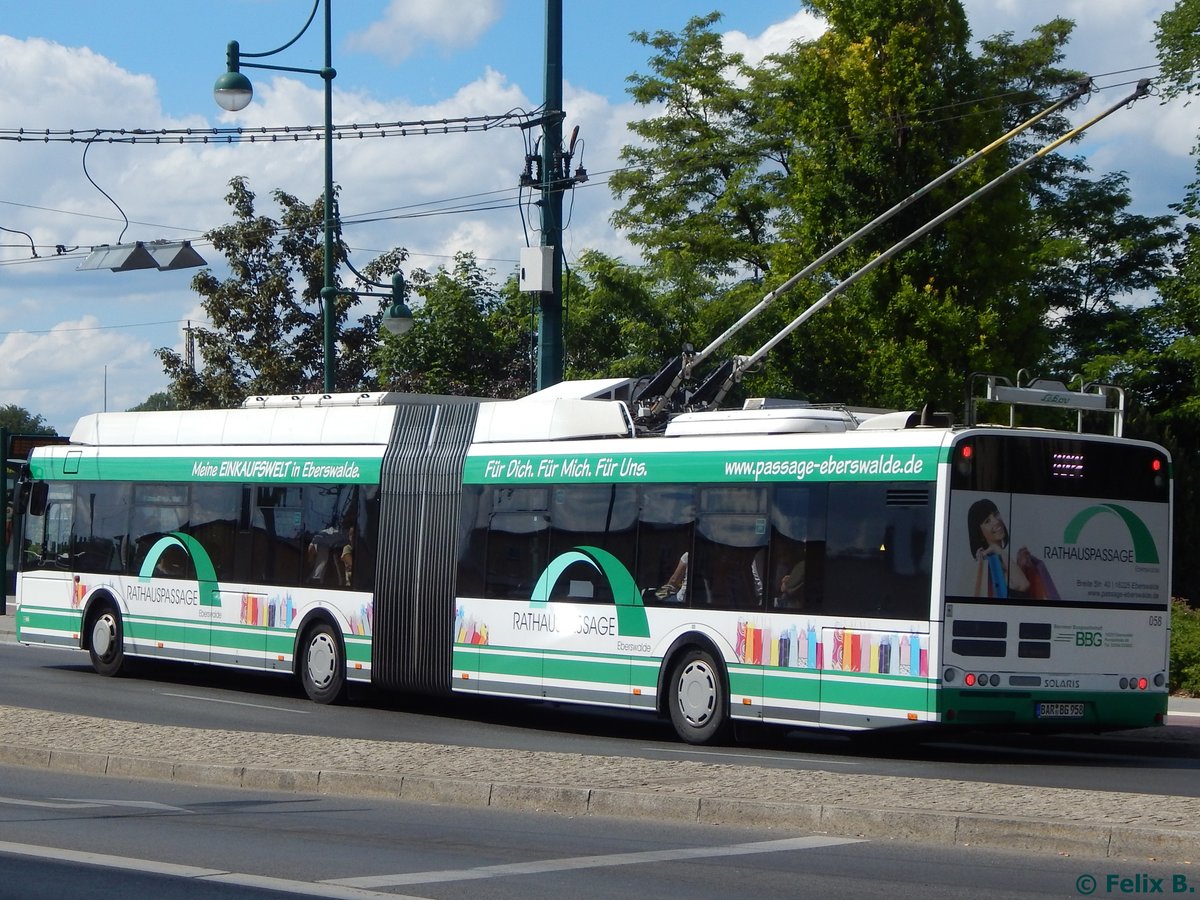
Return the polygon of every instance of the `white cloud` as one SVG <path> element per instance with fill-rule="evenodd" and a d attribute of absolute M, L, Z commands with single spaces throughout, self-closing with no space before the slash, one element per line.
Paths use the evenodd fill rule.
<path fill-rule="evenodd" d="M 725 49 L 729 52 L 738 52 L 742 54 L 747 64 L 753 66 L 759 64 L 765 56 L 787 51 L 792 44 L 799 40 L 807 41 L 817 38 L 827 30 L 827 25 L 823 19 L 805 10 L 801 10 L 785 21 L 771 25 L 759 36 L 751 37 L 738 30 L 731 30 L 723 35 Z"/>
<path fill-rule="evenodd" d="M 498 20 L 501 10 L 500 0 L 470 0 L 464 3 L 448 4 L 443 0 L 392 0 L 382 18 L 349 38 L 346 44 L 351 48 L 373 53 L 392 62 L 399 62 L 411 55 L 423 44 L 432 43 L 444 49 L 470 46 Z"/>

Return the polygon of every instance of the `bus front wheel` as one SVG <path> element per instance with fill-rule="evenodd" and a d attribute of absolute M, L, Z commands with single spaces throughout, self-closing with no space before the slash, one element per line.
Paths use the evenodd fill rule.
<path fill-rule="evenodd" d="M 318 622 L 307 631 L 301 646 L 300 675 L 306 693 L 311 700 L 320 704 L 329 704 L 341 700 L 345 687 L 345 662 L 340 635 L 332 626 L 324 622 Z"/>
<path fill-rule="evenodd" d="M 728 695 L 721 669 L 710 654 L 697 648 L 691 648 L 684 652 L 673 669 L 670 681 L 668 702 L 672 724 L 679 737 L 687 743 L 703 744 L 715 741 L 724 735 L 728 722 Z"/>
<path fill-rule="evenodd" d="M 120 614 L 111 606 L 106 604 L 100 608 L 91 620 L 89 651 L 91 662 L 95 671 L 103 676 L 113 676 L 118 674 L 124 665 L 123 638 L 123 629 Z"/>

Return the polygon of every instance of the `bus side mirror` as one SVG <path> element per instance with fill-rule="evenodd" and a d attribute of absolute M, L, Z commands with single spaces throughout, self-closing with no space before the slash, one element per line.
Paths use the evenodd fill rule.
<path fill-rule="evenodd" d="M 29 510 L 29 515 L 34 516 L 44 516 L 46 512 L 48 500 L 48 484 L 45 482 L 35 482 L 30 489 Z"/>

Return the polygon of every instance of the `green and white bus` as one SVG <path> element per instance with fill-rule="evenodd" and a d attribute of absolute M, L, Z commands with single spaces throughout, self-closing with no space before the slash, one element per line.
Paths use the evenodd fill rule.
<path fill-rule="evenodd" d="M 379 394 L 255 398 L 235 410 L 96 414 L 80 420 L 68 445 L 37 448 L 29 460 L 16 617 L 20 642 L 86 650 L 97 672 L 116 675 L 129 657 L 160 658 L 293 674 L 317 703 L 337 700 L 352 681 L 408 692 L 454 692 L 612 706 L 667 716 L 682 739 L 698 744 L 718 738 L 733 720 L 850 730 L 940 726 L 1109 729 L 1161 724 L 1166 713 L 1171 552 L 1171 461 L 1162 447 L 1118 436 L 1002 425 L 952 424 L 949 417 L 749 402 L 740 410 L 682 414 L 655 437 L 640 433 L 616 382 L 575 382 L 510 402 Z M 1059 386 L 1019 388 L 990 377 L 986 400 L 1098 409 L 1110 402 Z"/>

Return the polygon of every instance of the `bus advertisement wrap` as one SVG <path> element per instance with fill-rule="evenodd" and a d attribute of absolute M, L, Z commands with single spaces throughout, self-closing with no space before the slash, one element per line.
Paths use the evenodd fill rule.
<path fill-rule="evenodd" d="M 947 556 L 947 597 L 990 599 L 999 603 L 1054 602 L 1164 609 L 1168 606 L 1167 505 L 1135 501 L 1110 502 L 1083 498 L 1052 497 L 991 492 L 956 491 L 951 506 Z"/>
<path fill-rule="evenodd" d="M 715 452 L 616 454 L 560 454 L 540 456 L 474 455 L 466 459 L 464 482 L 477 484 L 569 482 L 593 483 L 620 481 L 659 483 L 675 481 L 718 482 L 815 481 L 843 480 L 870 481 L 933 481 L 941 452 L 938 448 L 919 447 L 910 449 L 818 450 L 796 450 L 785 453 L 765 451 Z"/>

